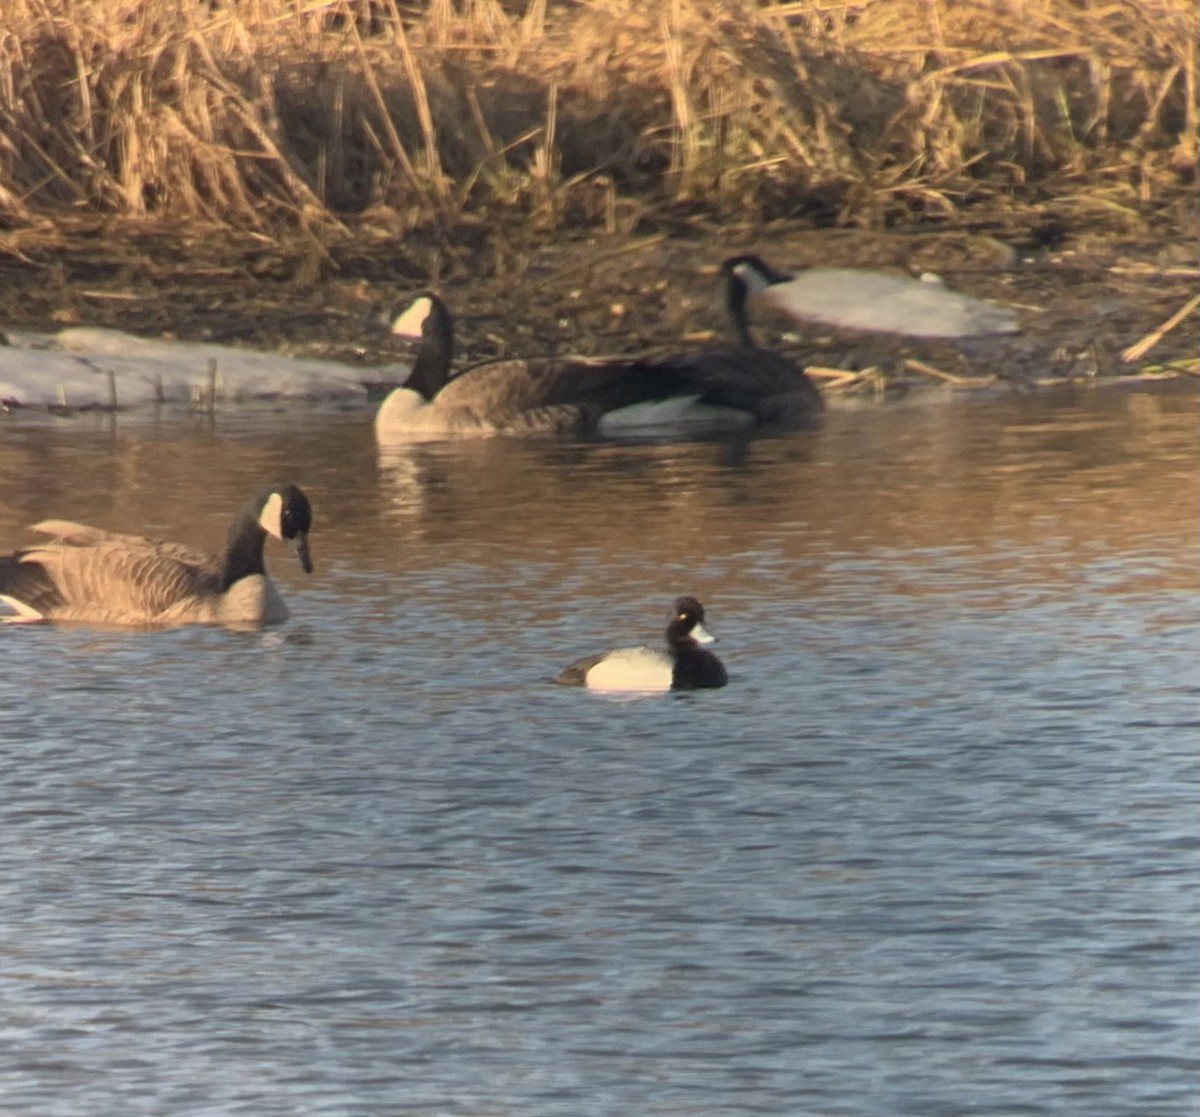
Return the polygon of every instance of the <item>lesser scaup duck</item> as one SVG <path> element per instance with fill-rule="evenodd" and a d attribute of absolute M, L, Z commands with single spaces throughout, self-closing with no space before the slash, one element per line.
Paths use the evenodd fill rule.
<path fill-rule="evenodd" d="M 666 630 L 666 650 L 641 647 L 615 649 L 579 660 L 562 670 L 554 679 L 557 684 L 582 686 L 599 690 L 656 692 L 660 691 L 722 688 L 728 681 L 726 669 L 716 655 L 701 646 L 715 642 L 704 626 L 704 608 L 696 598 L 684 595 L 675 601 Z"/>
<path fill-rule="evenodd" d="M 297 486 L 279 483 L 254 494 L 233 520 L 221 559 L 182 545 L 111 532 L 66 520 L 46 520 L 31 529 L 53 537 L 51 541 L 0 557 L 0 600 L 16 614 L 2 618 L 7 622 L 72 621 L 138 626 L 167 626 L 193 623 L 264 624 L 283 622 L 289 613 L 264 567 L 264 545 L 267 534 L 293 546 L 306 573 L 313 570 L 307 542 L 313 519 L 309 500 Z"/>

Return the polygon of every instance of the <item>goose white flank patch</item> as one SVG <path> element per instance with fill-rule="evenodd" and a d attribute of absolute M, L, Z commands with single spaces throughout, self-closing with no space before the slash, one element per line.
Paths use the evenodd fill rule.
<path fill-rule="evenodd" d="M 701 393 L 690 393 L 624 406 L 604 413 L 599 419 L 598 428 L 602 433 L 615 434 L 659 429 L 666 430 L 696 426 L 702 428 L 714 427 L 739 428 L 751 426 L 754 422 L 753 416 L 747 411 L 704 402 Z"/>
<path fill-rule="evenodd" d="M 12 405 L 39 407 L 63 404 L 78 408 L 112 405 L 114 389 L 118 407 L 134 408 L 163 403 L 187 403 L 211 389 L 214 366 L 219 399 L 333 399 L 365 402 L 367 394 L 362 370 L 336 361 L 297 357 L 214 344 L 140 338 L 120 331 L 75 326 L 53 335 L 6 331 L 7 345 L 0 345 L 0 399 Z M 371 369 L 372 376 L 404 375 L 405 368 Z"/>
<path fill-rule="evenodd" d="M 665 649 L 634 647 L 616 649 L 581 659 L 564 668 L 554 679 L 555 683 L 613 692 L 662 692 L 672 690 L 714 689 L 727 685 L 727 672 L 717 656 L 702 646 L 715 641 L 704 625 L 704 607 L 695 597 L 683 596 L 674 602 L 665 633 Z"/>
<path fill-rule="evenodd" d="M 755 299 L 798 321 L 869 332 L 883 332 L 919 338 L 947 339 L 1018 333 L 1021 327 L 1013 310 L 948 289 L 937 277 L 914 278 L 891 273 L 862 269 L 815 267 L 793 275 L 770 267 L 757 256 L 742 256 L 739 271 Z"/>
<path fill-rule="evenodd" d="M 294 547 L 304 572 L 312 572 L 308 541 L 313 512 L 305 494 L 293 484 L 270 485 L 251 497 L 232 522 L 223 556 L 217 557 L 178 544 L 111 532 L 70 521 L 46 520 L 31 529 L 52 539 L 0 557 L 0 602 L 13 611 L 2 619 L 8 624 L 47 621 L 78 621 L 118 626 L 161 627 L 193 623 L 248 625 L 282 623 L 289 613 L 264 568 L 264 544 L 268 534 Z"/>
<path fill-rule="evenodd" d="M 813 384 L 793 362 L 753 345 L 746 324 L 746 286 L 732 268 L 722 267 L 718 285 L 733 331 L 735 344 L 728 348 L 656 357 L 558 357 L 493 360 L 474 365 L 451 377 L 454 342 L 452 317 L 444 301 L 431 291 L 418 294 L 394 320 L 391 332 L 419 342 L 416 361 L 407 382 L 387 396 L 376 416 L 375 430 L 380 439 L 461 434 L 610 431 L 640 427 L 685 426 L 698 423 L 735 426 L 801 424 L 823 411 L 823 400 Z"/>

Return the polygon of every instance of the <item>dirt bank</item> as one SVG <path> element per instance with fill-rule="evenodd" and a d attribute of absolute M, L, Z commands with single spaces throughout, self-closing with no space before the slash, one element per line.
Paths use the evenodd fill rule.
<path fill-rule="evenodd" d="M 626 238 L 580 233 L 543 236 L 463 220 L 456 227 L 401 240 L 387 233 L 384 214 L 336 244 L 287 243 L 193 227 L 175 232 L 87 219 L 7 236 L 0 244 L 0 325 L 53 329 L 68 324 L 105 325 L 145 335 L 231 342 L 292 353 L 343 356 L 370 364 L 388 354 L 389 338 L 363 328 L 373 305 L 394 304 L 425 285 L 440 289 L 458 315 L 459 360 L 562 352 L 599 353 L 699 346 L 725 335 L 711 292 L 715 265 L 732 252 L 757 251 L 777 266 L 846 265 L 938 273 L 951 287 L 1018 307 L 1025 331 L 1017 337 L 956 344 L 846 335 L 824 328 L 758 322 L 760 337 L 811 366 L 847 370 L 877 369 L 893 389 L 938 384 L 938 375 L 1024 387 L 1065 377 L 1113 377 L 1169 367 L 1196 374 L 1198 316 L 1192 314 L 1133 362 L 1121 354 L 1181 309 L 1194 294 L 1197 276 L 1194 222 L 1189 212 L 1166 212 L 1147 218 L 1031 210 L 887 232 L 808 228 L 796 223 L 720 228 L 697 221 L 662 224 Z M 827 376 L 831 392 L 875 390 L 878 379 Z"/>

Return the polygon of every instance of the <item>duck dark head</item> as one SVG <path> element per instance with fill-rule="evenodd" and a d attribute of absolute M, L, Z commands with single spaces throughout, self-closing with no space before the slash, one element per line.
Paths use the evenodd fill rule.
<path fill-rule="evenodd" d="M 704 627 L 704 607 L 695 597 L 684 596 L 676 599 L 666 632 L 668 645 L 673 648 L 697 647 L 715 642 L 715 638 Z"/>

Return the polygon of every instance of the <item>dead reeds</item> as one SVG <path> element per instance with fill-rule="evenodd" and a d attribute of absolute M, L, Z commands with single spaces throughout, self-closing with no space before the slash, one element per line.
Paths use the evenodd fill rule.
<path fill-rule="evenodd" d="M 1149 203 L 1191 181 L 1197 159 L 1196 12 L 1193 0 L 891 0 L 767 2 L 763 0 L 593 0 L 585 5 L 489 0 L 427 0 L 419 15 L 391 0 L 160 0 L 6 0 L 0 13 L 0 219 L 11 226 L 80 210 L 176 223 L 197 220 L 264 231 L 297 226 L 327 235 L 377 207 L 388 207 L 397 233 L 469 214 L 510 215 L 551 228 L 570 222 L 631 230 L 647 212 L 667 210 L 756 219 L 810 215 L 822 221 L 869 224 L 932 213 L 1054 182 L 1059 194 L 1123 207 Z"/>

